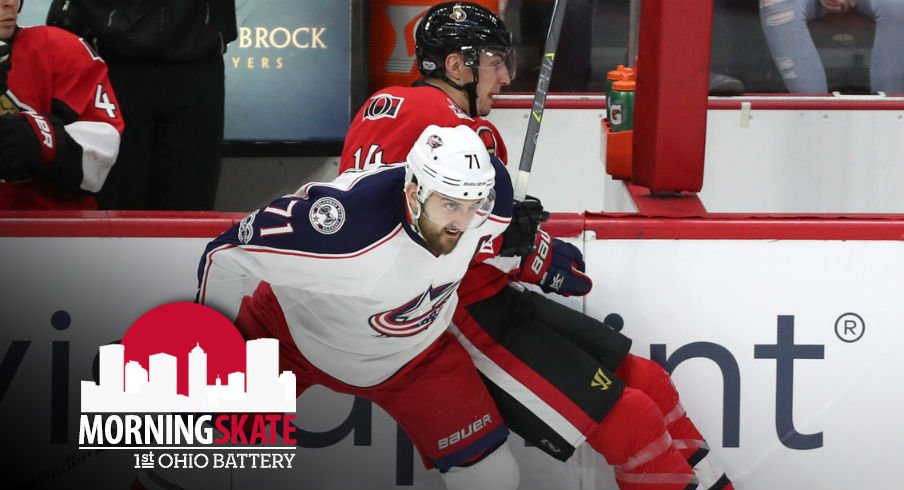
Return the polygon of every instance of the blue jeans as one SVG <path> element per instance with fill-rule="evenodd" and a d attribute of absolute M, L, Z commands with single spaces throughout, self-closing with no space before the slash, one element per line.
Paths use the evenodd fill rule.
<path fill-rule="evenodd" d="M 790 92 L 824 93 L 828 91 L 824 67 L 807 28 L 807 21 L 826 15 L 827 11 L 818 0 L 760 0 L 760 21 L 772 56 Z M 875 19 L 875 32 L 870 65 L 870 83 L 872 91 L 883 91 L 889 93 L 900 93 L 904 91 L 904 1 L 898 0 L 858 0 L 856 10 Z"/>

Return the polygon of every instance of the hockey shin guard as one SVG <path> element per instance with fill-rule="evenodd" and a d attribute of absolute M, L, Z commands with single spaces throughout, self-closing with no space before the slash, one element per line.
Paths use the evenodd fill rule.
<path fill-rule="evenodd" d="M 662 414 L 650 398 L 638 390 L 626 387 L 622 395 L 594 432 L 588 436 L 587 442 L 613 466 L 619 490 L 691 490 L 697 488 L 697 480 L 691 467 L 673 445 L 662 419 Z"/>
<path fill-rule="evenodd" d="M 702 435 L 687 415 L 679 399 L 679 395 L 668 374 L 661 366 L 651 360 L 629 354 L 615 372 L 628 386 L 640 390 L 651 398 L 663 415 L 663 419 L 673 444 L 694 470 L 699 480 L 699 490 L 733 490 L 732 484 L 723 471 L 713 463 L 708 445 Z"/>

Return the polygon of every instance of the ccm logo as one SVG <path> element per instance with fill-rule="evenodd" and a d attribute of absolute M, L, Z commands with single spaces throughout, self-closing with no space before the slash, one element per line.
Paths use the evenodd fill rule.
<path fill-rule="evenodd" d="M 547 258 L 550 248 L 550 239 L 548 234 L 542 233 L 540 242 L 537 248 L 537 252 L 531 264 L 531 270 L 535 275 L 539 275 Z"/>
<path fill-rule="evenodd" d="M 443 438 L 438 441 L 438 449 L 444 449 L 461 441 L 467 438 L 473 434 L 487 427 L 492 422 L 490 414 L 485 414 L 482 418 L 473 422 L 464 428 L 459 430 L 447 437 Z"/>

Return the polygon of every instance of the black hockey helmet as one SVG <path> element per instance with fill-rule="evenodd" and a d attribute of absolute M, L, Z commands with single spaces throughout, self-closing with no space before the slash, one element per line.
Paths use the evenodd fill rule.
<path fill-rule="evenodd" d="M 431 7 L 416 28 L 415 39 L 417 65 L 420 72 L 427 77 L 441 77 L 444 71 L 445 58 L 452 53 L 459 53 L 463 56 L 466 66 L 476 68 L 479 64 L 480 51 L 489 51 L 504 55 L 512 78 L 514 74 L 510 54 L 512 42 L 512 35 L 503 22 L 494 12 L 480 5 L 468 2 L 447 2 Z"/>
<path fill-rule="evenodd" d="M 484 52 L 493 56 L 500 56 L 505 64 L 510 79 L 514 79 L 515 73 L 512 49 L 512 35 L 503 22 L 494 12 L 480 5 L 468 2 L 446 2 L 430 8 L 418 25 L 415 34 L 415 45 L 417 66 L 422 75 L 442 79 L 453 87 L 466 93 L 469 105 L 468 111 L 471 116 L 477 116 L 476 93 L 479 76 L 480 55 Z M 450 79 L 445 72 L 445 61 L 448 55 L 454 53 L 462 54 L 465 66 L 470 68 L 473 74 L 473 81 L 461 84 Z"/>

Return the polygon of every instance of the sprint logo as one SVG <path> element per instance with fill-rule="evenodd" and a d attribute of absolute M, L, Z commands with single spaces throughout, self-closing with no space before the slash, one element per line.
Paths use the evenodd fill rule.
<path fill-rule="evenodd" d="M 603 369 L 598 369 L 596 373 L 595 373 L 591 382 L 591 387 L 595 388 L 598 387 L 603 391 L 607 391 L 614 382 L 601 370 Z"/>

